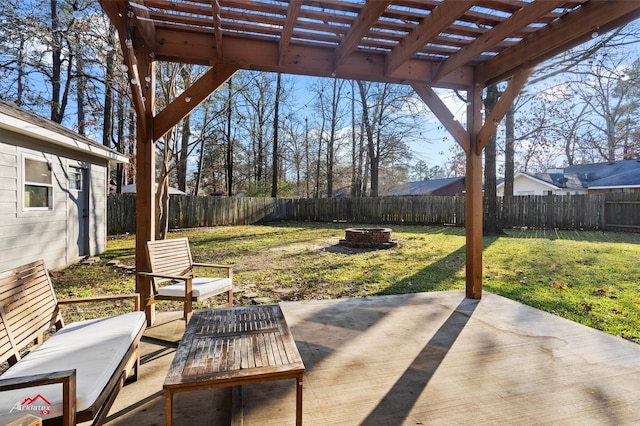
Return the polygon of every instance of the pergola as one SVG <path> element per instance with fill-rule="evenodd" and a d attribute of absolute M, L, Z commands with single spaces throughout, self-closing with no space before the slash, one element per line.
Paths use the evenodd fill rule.
<path fill-rule="evenodd" d="M 480 299 L 482 294 L 482 151 L 526 81 L 532 67 L 593 37 L 640 18 L 640 0 L 628 0 L 340 0 L 99 0 L 117 30 L 128 71 L 137 121 L 137 196 L 136 271 L 150 271 L 144 247 L 146 242 L 154 239 L 155 143 L 239 69 L 406 84 L 411 86 L 463 149 L 466 156 L 466 297 Z M 170 104 L 158 112 L 155 105 L 155 61 L 205 65 L 210 69 Z M 434 88 L 464 89 L 468 101 L 466 126 L 460 124 L 435 92 Z M 489 85 L 507 80 L 509 84 L 486 121 L 481 115 L 483 90 Z M 136 288 L 144 300 L 150 295 L 149 281 L 138 278 Z M 154 322 L 154 306 L 146 306 L 149 324 Z"/>

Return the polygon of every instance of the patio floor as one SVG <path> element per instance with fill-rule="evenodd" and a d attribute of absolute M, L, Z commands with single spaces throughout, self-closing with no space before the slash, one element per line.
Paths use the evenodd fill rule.
<path fill-rule="evenodd" d="M 304 425 L 311 425 L 522 424 L 585 425 L 640 424 L 640 345 L 601 332 L 486 292 L 481 301 L 465 299 L 461 291 L 362 298 L 280 303 L 306 366 L 304 382 Z M 167 315 L 160 317 L 165 324 L 147 330 L 143 339 L 140 379 L 122 389 L 107 419 L 107 425 L 164 425 L 164 399 L 162 384 L 175 350 L 175 344 L 161 342 L 153 337 L 178 339 L 184 327 L 183 322 Z M 244 425 L 295 425 L 295 380 L 243 386 Z M 228 388 L 177 394 L 175 401 L 174 423 L 180 425 L 230 425 L 231 392 Z"/>

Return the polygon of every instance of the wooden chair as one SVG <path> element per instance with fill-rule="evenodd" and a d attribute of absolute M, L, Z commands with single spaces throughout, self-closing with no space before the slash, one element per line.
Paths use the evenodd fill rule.
<path fill-rule="evenodd" d="M 6 362 L 11 367 L 0 375 L 0 414 L 10 413 L 16 403 L 33 407 L 29 401 L 41 399 L 36 404 L 46 403 L 47 409 L 33 413 L 49 422 L 70 426 L 80 422 L 92 421 L 95 426 L 103 424 L 113 403 L 129 374 L 133 371 L 133 380 L 137 379 L 140 361 L 139 344 L 146 325 L 145 313 L 139 311 L 140 299 L 139 294 L 113 295 L 61 300 L 57 299 L 44 261 L 40 260 L 0 273 L 0 365 Z M 126 299 L 133 300 L 133 312 L 81 321 L 65 325 L 59 309 L 61 304 L 113 301 Z M 42 386 L 56 383 L 53 387 Z M 51 335 L 52 328 L 58 330 Z M 1 418 L 0 424 L 5 424 Z"/>
<path fill-rule="evenodd" d="M 191 315 L 193 301 L 202 301 L 223 293 L 228 293 L 228 303 L 223 306 L 233 307 L 233 285 L 232 281 L 233 275 L 232 266 L 215 264 L 199 263 L 193 262 L 188 240 L 187 238 L 147 241 L 147 253 L 151 272 L 139 272 L 138 275 L 150 277 L 152 285 L 152 294 L 147 303 L 151 304 L 159 300 L 171 300 L 184 301 L 184 318 L 188 322 Z M 227 272 L 224 277 L 194 277 L 193 266 L 223 269 Z"/>

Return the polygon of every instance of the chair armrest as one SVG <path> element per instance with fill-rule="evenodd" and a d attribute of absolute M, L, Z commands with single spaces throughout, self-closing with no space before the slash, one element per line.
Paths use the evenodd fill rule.
<path fill-rule="evenodd" d="M 208 267 L 221 268 L 230 269 L 234 267 L 231 265 L 213 264 L 205 263 L 201 263 L 196 262 L 192 263 L 193 266 Z"/>
<path fill-rule="evenodd" d="M 57 300 L 58 304 L 88 303 L 92 302 L 107 301 L 118 300 L 133 299 L 134 304 L 134 308 L 136 311 L 140 310 L 140 295 L 137 293 L 133 294 L 129 294 L 109 295 L 86 297 L 81 298 L 61 299 Z"/>
<path fill-rule="evenodd" d="M 0 379 L 0 391 L 4 391 L 58 383 L 62 383 L 63 405 L 63 425 L 70 426 L 76 424 L 76 369 L 63 371 L 4 379 Z"/>
<path fill-rule="evenodd" d="M 226 269 L 227 275 L 228 278 L 232 278 L 233 274 L 233 267 L 232 265 L 212 264 L 204 263 L 200 263 L 194 262 L 191 266 L 204 267 Z"/>
<path fill-rule="evenodd" d="M 160 274 L 148 272 L 137 272 L 137 275 L 144 276 L 169 279 L 173 280 L 184 281 L 185 281 L 191 278 L 191 279 L 194 277 L 187 275 L 179 276 Z"/>

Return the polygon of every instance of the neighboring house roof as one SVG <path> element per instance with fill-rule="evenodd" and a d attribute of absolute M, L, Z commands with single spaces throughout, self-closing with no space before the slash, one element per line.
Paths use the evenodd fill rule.
<path fill-rule="evenodd" d="M 0 129 L 5 129 L 56 145 L 104 159 L 115 162 L 125 163 L 129 162 L 128 158 L 114 150 L 104 146 L 61 125 L 31 112 L 27 111 L 7 102 L 0 101 Z"/>
<path fill-rule="evenodd" d="M 413 195 L 431 195 L 435 192 L 457 182 L 464 182 L 465 177 L 455 177 L 451 178 L 435 179 L 412 182 L 408 182 L 402 185 L 390 189 L 384 194 L 388 196 Z"/>
<path fill-rule="evenodd" d="M 136 185 L 135 183 L 133 184 L 125 185 L 122 189 L 122 193 L 135 194 L 136 192 Z M 169 195 L 186 195 L 186 193 L 178 189 L 173 187 L 169 187 Z M 110 191 L 115 193 L 115 190 Z M 157 183 L 156 185 L 156 190 L 157 188 Z"/>
<path fill-rule="evenodd" d="M 570 189 L 574 190 L 594 188 L 609 188 L 640 187 L 640 159 L 631 159 L 608 163 L 609 162 L 600 163 L 582 164 L 569 166 L 559 170 L 552 170 L 542 173 L 521 173 L 517 176 L 525 176 L 547 184 L 559 189 Z M 505 185 L 502 181 L 498 186 Z"/>

